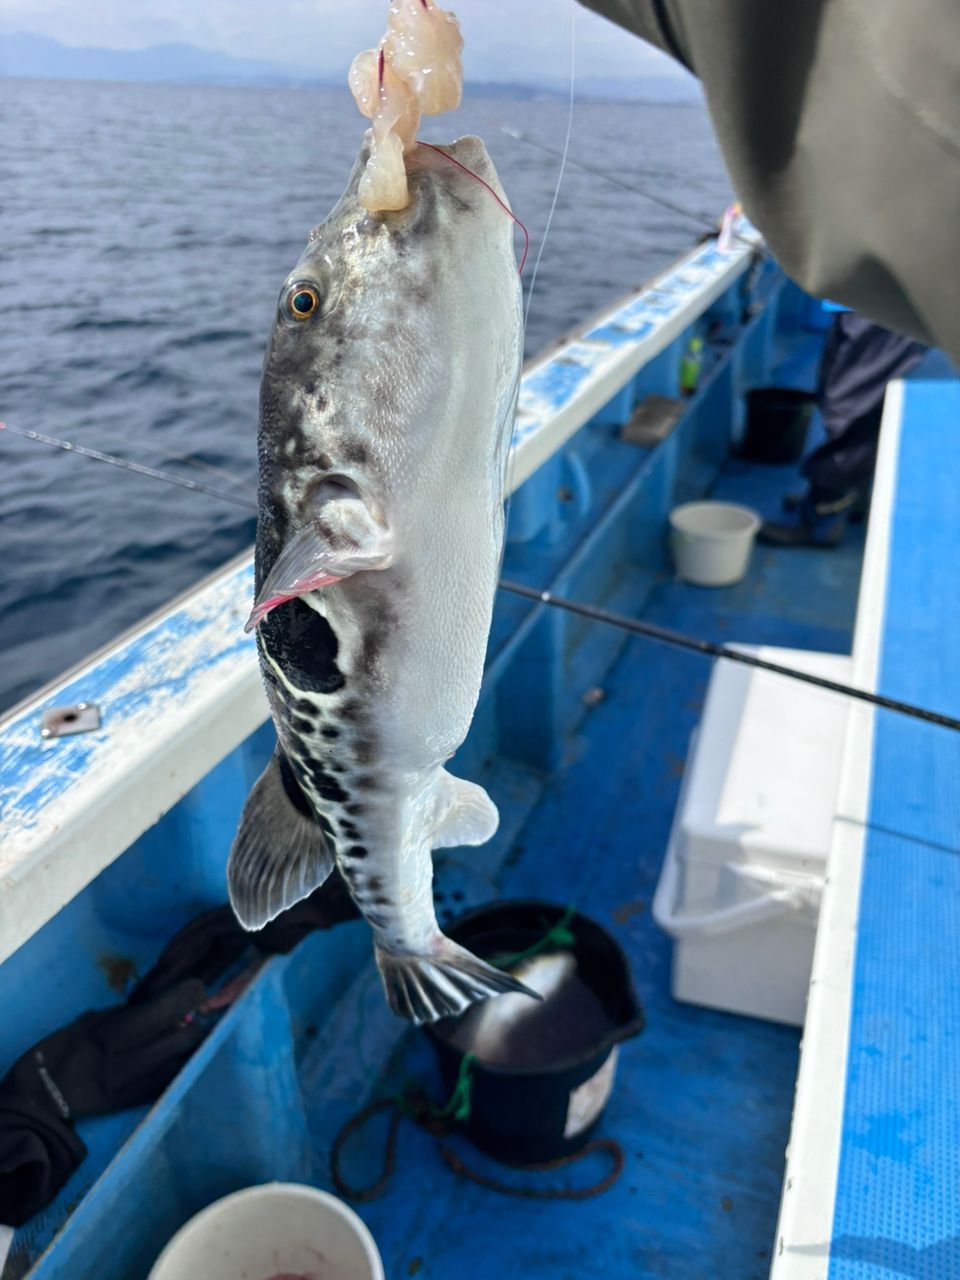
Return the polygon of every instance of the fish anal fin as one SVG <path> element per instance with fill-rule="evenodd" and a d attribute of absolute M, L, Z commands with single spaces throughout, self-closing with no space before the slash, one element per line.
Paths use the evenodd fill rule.
<path fill-rule="evenodd" d="M 230 900 L 239 921 L 248 930 L 258 930 L 283 911 L 311 893 L 325 881 L 334 868 L 334 857 L 321 827 L 294 804 L 284 786 L 279 756 L 275 755 L 251 791 L 246 801 L 227 867 Z"/>
<path fill-rule="evenodd" d="M 443 770 L 441 777 L 445 806 L 441 803 L 439 816 L 434 829 L 431 842 L 434 848 L 447 848 L 468 845 L 482 845 L 494 835 L 499 825 L 499 814 L 496 806 L 483 787 L 469 781 L 457 778 Z"/>

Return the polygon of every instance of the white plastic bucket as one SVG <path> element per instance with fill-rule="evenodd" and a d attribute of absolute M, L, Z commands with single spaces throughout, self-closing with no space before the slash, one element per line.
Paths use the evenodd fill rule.
<path fill-rule="evenodd" d="M 700 501 L 680 505 L 669 516 L 671 548 L 677 572 L 685 581 L 702 586 L 726 586 L 740 581 L 746 573 L 754 540 L 761 523 L 759 516 L 748 508 L 734 504 L 712 501 Z"/>
<path fill-rule="evenodd" d="M 372 1235 L 354 1211 L 337 1198 L 321 1190 L 296 1184 L 271 1183 L 244 1189 L 215 1202 L 186 1223 L 167 1245 L 149 1274 L 148 1280 L 271 1280 L 276 1277 L 310 1280 L 385 1280 L 382 1262 Z"/>

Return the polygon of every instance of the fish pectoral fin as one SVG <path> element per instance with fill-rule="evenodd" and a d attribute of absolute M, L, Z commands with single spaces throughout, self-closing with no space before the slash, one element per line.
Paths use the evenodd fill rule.
<path fill-rule="evenodd" d="M 385 569 L 393 562 L 392 538 L 389 530 L 372 515 L 362 498 L 352 497 L 325 500 L 314 518 L 294 534 L 284 546 L 257 594 L 253 609 L 243 629 L 250 632 L 277 605 L 339 581 L 358 572 Z"/>
<path fill-rule="evenodd" d="M 429 952 L 423 954 L 395 953 L 376 945 L 375 955 L 389 1005 L 393 1012 L 419 1025 L 459 1014 L 472 1004 L 511 991 L 540 1001 L 540 995 L 531 990 L 510 973 L 495 968 L 439 933 Z"/>
<path fill-rule="evenodd" d="M 296 807 L 284 787 L 279 757 L 275 755 L 248 796 L 228 862 L 227 873 L 230 900 L 239 921 L 248 930 L 258 930 L 283 911 L 311 893 L 325 881 L 334 868 L 334 857 L 321 827 Z"/>
<path fill-rule="evenodd" d="M 447 808 L 441 808 L 441 815 L 434 829 L 431 842 L 434 849 L 483 844 L 494 835 L 499 825 L 498 809 L 482 786 L 456 777 L 443 770 L 441 777 L 448 803 Z"/>

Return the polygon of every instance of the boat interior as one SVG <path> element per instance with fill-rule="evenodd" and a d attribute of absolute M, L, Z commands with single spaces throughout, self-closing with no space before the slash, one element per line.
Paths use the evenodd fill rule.
<path fill-rule="evenodd" d="M 499 592 L 483 690 L 472 731 L 450 770 L 486 786 L 502 814 L 499 832 L 485 847 L 437 852 L 435 894 L 441 924 L 494 899 L 537 899 L 578 910 L 604 926 L 626 953 L 646 1027 L 620 1047 L 616 1078 L 596 1133 L 619 1143 L 624 1170 L 609 1188 L 582 1198 L 529 1198 L 525 1188 L 591 1188 L 609 1172 L 602 1149 L 559 1171 L 505 1168 L 454 1133 L 441 1137 L 404 1118 L 398 1127 L 390 1177 L 377 1195 L 355 1206 L 378 1242 L 387 1275 L 467 1279 L 520 1274 L 574 1280 L 599 1267 L 609 1276 L 729 1280 L 825 1275 L 822 1250 L 787 1268 L 778 1223 L 800 1060 L 801 1027 L 682 1002 L 671 993 L 672 940 L 655 921 L 652 906 L 715 660 L 537 601 Z M 853 655 L 868 519 L 832 550 L 754 547 L 747 575 L 732 587 L 691 586 L 674 572 L 665 535 L 668 512 L 699 497 L 740 503 L 771 519 L 798 482 L 796 464 L 768 465 L 740 457 L 747 391 L 765 385 L 812 390 L 828 317 L 746 239 L 725 256 L 709 243 L 538 359 L 524 372 L 503 578 L 711 642 Z M 244 797 L 274 748 L 249 641 L 240 631 L 252 585 L 246 556 L 0 722 L 3 848 L 0 852 L 0 1073 L 38 1039 L 86 1009 L 118 1002 L 178 928 L 226 899 L 224 867 Z M 165 1242 L 194 1212 L 236 1188 L 277 1178 L 332 1189 L 331 1152 L 338 1133 L 366 1104 L 414 1079 L 439 1107 L 448 1097 L 426 1036 L 387 1011 L 365 923 L 353 920 L 309 935 L 290 955 L 269 957 L 155 1105 L 77 1122 L 89 1154 L 50 1206 L 14 1234 L 3 1280 L 144 1280 Z M 391 1119 L 383 1111 L 352 1133 L 338 1156 L 341 1173 L 355 1187 L 378 1181 Z M 87 700 L 102 706 L 101 730 L 42 743 L 35 727 L 44 708 Z M 674 427 L 652 448 L 625 438 L 624 422 L 652 394 L 675 402 Z M 698 386 L 682 395 L 678 371 L 692 333 L 704 339 Z M 911 386 L 954 386 L 935 353 L 911 374 Z M 445 1144 L 473 1171 L 517 1189 L 510 1196 L 456 1173 L 440 1151 Z M 866 1276 L 863 1250 L 838 1271 L 836 1248 L 829 1276 Z M 889 1274 L 942 1279 L 949 1273 L 928 1262 Z M 948 696 L 944 685 L 901 695 L 934 706 Z M 947 730 L 909 725 L 915 734 L 946 735 Z M 852 1225 L 848 1238 L 877 1233 Z"/>

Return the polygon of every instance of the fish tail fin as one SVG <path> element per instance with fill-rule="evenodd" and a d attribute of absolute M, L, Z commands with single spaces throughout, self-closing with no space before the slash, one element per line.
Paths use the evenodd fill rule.
<path fill-rule="evenodd" d="M 230 900 L 238 920 L 247 930 L 258 930 L 283 911 L 318 888 L 333 870 L 334 858 L 322 829 L 312 818 L 285 759 L 279 753 L 274 756 L 248 796 L 228 862 L 227 875 Z"/>
<path fill-rule="evenodd" d="M 377 944 L 375 954 L 389 1006 L 393 1012 L 419 1025 L 463 1013 L 471 1004 L 508 992 L 524 994 L 535 1000 L 542 998 L 509 973 L 496 969 L 441 934 L 429 952 L 421 954 L 391 952 Z"/>

